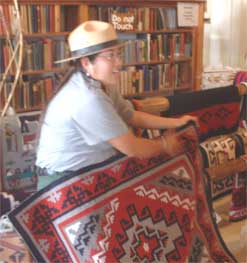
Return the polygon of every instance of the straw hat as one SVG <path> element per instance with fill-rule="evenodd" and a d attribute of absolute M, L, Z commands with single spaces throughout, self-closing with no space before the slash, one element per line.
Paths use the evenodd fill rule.
<path fill-rule="evenodd" d="M 92 21 L 87 21 L 81 24 L 77 27 L 70 33 L 68 37 L 68 41 L 71 57 L 61 60 L 54 62 L 56 63 L 60 63 L 68 61 L 73 60 L 100 52 L 122 44 L 118 38 L 115 30 L 111 24 L 106 22 L 100 21 L 96 21 L 90 20 Z"/>

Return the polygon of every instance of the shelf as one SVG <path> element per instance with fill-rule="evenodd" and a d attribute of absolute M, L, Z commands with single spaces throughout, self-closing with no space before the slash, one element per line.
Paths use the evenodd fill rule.
<path fill-rule="evenodd" d="M 99 5 L 100 2 L 100 5 L 110 5 L 115 6 L 113 5 L 120 6 L 140 6 L 140 2 L 136 0 L 106 0 L 102 1 L 96 0 L 86 0 L 82 2 L 88 5 Z M 141 6 L 152 7 L 159 6 L 157 5 L 166 6 L 173 5 L 182 1 L 174 0 L 170 0 L 166 1 L 162 0 L 142 0 L 141 2 Z M 181 2 L 196 3 L 204 3 L 208 0 L 184 0 Z"/>
<path fill-rule="evenodd" d="M 98 6 L 99 2 L 99 0 L 73 0 L 73 2 L 68 0 L 55 0 L 56 4 L 65 5 L 71 5 L 88 4 L 86 5 L 97 4 Z M 133 0 L 101 0 L 100 4 L 105 5 L 124 5 L 126 6 L 135 4 L 140 5 L 139 1 Z M 155 5 L 159 4 L 163 5 L 167 3 L 172 4 L 179 2 L 178 0 L 170 0 L 166 1 L 162 0 L 142 0 L 141 3 L 143 5 L 149 5 L 147 4 Z M 26 0 L 19 0 L 18 3 L 21 4 L 40 4 L 42 1 L 42 4 L 54 4 L 54 0 Z M 208 0 L 184 0 L 181 2 L 198 3 L 204 3 Z M 1 4 L 12 4 L 13 2 L 14 1 L 8 0 L 1 0 Z"/>
<path fill-rule="evenodd" d="M 23 35 L 24 39 L 27 38 L 50 38 L 54 39 L 65 38 L 68 36 L 69 32 L 59 32 L 61 33 L 55 32 L 46 32 L 44 33 L 24 33 Z M 4 35 L 0 35 L 0 39 L 4 39 L 7 37 Z M 16 36 L 12 35 L 11 34 L 10 38 L 16 38 Z"/>
<path fill-rule="evenodd" d="M 126 67 L 134 66 L 149 65 L 166 64 L 173 64 L 181 62 L 188 62 L 192 61 L 192 60 L 191 56 L 190 58 L 184 57 L 178 57 L 176 58 L 166 59 L 162 61 L 158 60 L 160 61 L 146 61 L 135 63 L 127 64 L 123 64 L 124 69 Z"/>
<path fill-rule="evenodd" d="M 138 98 L 152 97 L 159 96 L 169 96 L 175 94 L 173 93 L 185 92 L 192 91 L 191 83 L 188 83 L 182 87 L 178 87 L 174 89 L 175 88 L 168 88 L 160 90 L 150 91 L 145 91 L 140 93 L 134 94 L 127 94 L 123 96 L 127 99 Z"/>
<path fill-rule="evenodd" d="M 166 34 L 185 33 L 191 33 L 195 30 L 191 28 L 178 28 L 173 30 L 169 29 L 163 30 L 147 31 L 118 31 L 118 34 L 121 35 L 136 35 L 155 34 L 161 34 L 168 33 Z M 23 36 L 25 38 L 42 38 L 47 37 L 51 38 L 62 37 L 66 37 L 68 36 L 70 32 L 45 32 L 43 33 L 24 33 Z M 7 37 L 4 35 L 0 35 L 0 40 L 1 38 L 3 39 Z M 17 37 L 13 35 L 11 35 L 10 38 L 12 38 Z"/>
<path fill-rule="evenodd" d="M 57 1 L 51 0 L 30 0 L 18 0 L 18 4 L 21 5 L 31 5 L 29 4 L 36 5 L 40 4 L 44 5 L 48 4 L 52 5 L 56 4 L 63 5 L 78 5 L 83 4 L 83 1 L 73 0 L 74 1 L 64 0 L 55 0 Z M 13 4 L 13 1 L 11 0 L 1 0 L 1 4 Z"/>
<path fill-rule="evenodd" d="M 166 34 L 183 33 L 191 33 L 195 30 L 192 28 L 175 28 L 177 29 L 172 29 L 156 30 L 146 30 L 138 31 L 140 30 L 126 31 L 118 31 L 118 34 L 128 35 L 128 34 L 132 35 L 131 34 L 143 35 L 148 34 L 161 34 L 168 33 Z"/>
<path fill-rule="evenodd" d="M 198 26 L 192 27 L 177 27 L 176 16 L 176 9 L 178 0 L 145 0 L 141 1 L 131 0 L 88 0 L 84 1 L 58 0 L 19 0 L 18 2 L 24 23 L 25 56 L 23 68 L 29 69 L 46 67 L 46 69 L 22 71 L 23 80 L 30 86 L 22 95 L 26 103 L 20 103 L 19 108 L 25 105 L 25 109 L 17 110 L 24 112 L 35 109 L 35 107 L 28 107 L 47 103 L 55 90 L 57 81 L 66 70 L 67 64 L 62 68 L 54 68 L 53 62 L 68 56 L 68 48 L 65 42 L 70 31 L 85 20 L 97 19 L 111 22 L 111 13 L 116 12 L 120 18 L 125 17 L 128 12 L 135 15 L 135 20 L 132 25 L 131 31 L 118 31 L 119 38 L 126 41 L 124 48 L 123 71 L 120 76 L 119 89 L 126 98 L 166 95 L 200 89 L 202 76 L 202 59 L 205 0 L 185 0 L 181 2 L 198 3 Z M 9 55 L 4 46 L 6 36 L 0 35 L 0 55 L 2 59 L 0 67 L 1 71 L 6 67 Z M 12 0 L 0 0 L 6 14 L 10 9 L 6 5 L 13 5 Z M 10 74 L 4 88 L 4 99 L 9 91 L 9 83 L 15 74 Z M 22 92 L 22 86 L 15 95 L 17 100 Z M 122 29 L 127 27 L 117 24 L 115 26 Z M 11 15 L 8 19 L 11 25 Z M 13 67 L 12 72 L 16 72 Z"/>
<path fill-rule="evenodd" d="M 61 73 L 65 71 L 67 69 L 65 68 L 51 68 L 53 69 L 49 69 L 43 70 L 45 69 L 39 70 L 34 70 L 26 71 L 22 71 L 21 74 L 22 76 L 29 75 L 39 75 L 53 73 Z M 11 74 L 7 75 L 7 78 L 10 78 L 15 75 L 14 74 Z M 0 75 L 0 81 L 2 77 L 2 72 Z"/>
<path fill-rule="evenodd" d="M 52 69 L 48 69 L 36 70 L 24 71 L 23 70 L 22 75 L 40 75 L 48 73 L 60 73 L 65 71 L 65 68 L 53 68 Z"/>
<path fill-rule="evenodd" d="M 17 112 L 20 113 L 24 113 L 32 111 L 32 112 L 36 111 L 40 111 L 44 110 L 45 106 L 45 105 L 42 107 L 32 107 L 25 109 L 17 109 Z"/>

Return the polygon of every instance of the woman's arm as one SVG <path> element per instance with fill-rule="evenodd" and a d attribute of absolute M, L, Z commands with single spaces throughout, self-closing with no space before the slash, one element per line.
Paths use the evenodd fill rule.
<path fill-rule="evenodd" d="M 167 153 L 168 155 L 173 156 L 178 153 L 183 151 L 183 144 L 178 138 L 176 133 L 172 130 L 171 130 L 160 138 L 154 139 L 149 139 L 137 137 L 130 131 L 126 134 L 112 139 L 108 141 L 112 146 L 121 152 L 130 157 L 144 158 L 148 158 L 159 154 L 163 152 Z"/>
<path fill-rule="evenodd" d="M 160 129 L 168 129 L 175 128 L 181 126 L 182 126 L 191 120 L 195 122 L 197 125 L 197 118 L 193 116 L 188 115 L 184 115 L 184 116 L 178 118 L 162 117 L 139 111 L 135 111 L 132 117 L 128 122 L 128 124 L 134 127 L 139 128 Z"/>

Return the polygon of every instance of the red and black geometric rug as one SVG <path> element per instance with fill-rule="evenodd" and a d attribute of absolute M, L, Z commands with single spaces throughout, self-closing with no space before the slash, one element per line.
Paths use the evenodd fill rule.
<path fill-rule="evenodd" d="M 199 124 L 198 134 L 200 142 L 204 141 L 215 136 L 223 135 L 232 133 L 236 131 L 239 125 L 240 117 L 240 111 L 241 97 L 236 86 L 228 86 L 227 87 L 223 87 L 205 90 L 176 94 L 167 98 L 169 101 L 169 109 L 161 114 L 164 116 L 173 117 L 180 116 L 186 114 L 197 116 Z"/>
<path fill-rule="evenodd" d="M 173 158 L 166 155 L 161 155 L 148 159 L 141 159 L 123 157 L 95 166 L 88 167 L 77 175 L 70 175 L 55 182 L 31 196 L 9 214 L 9 218 L 30 249 L 37 262 L 85 262 L 104 262 L 108 263 L 117 262 L 178 262 L 236 262 L 234 258 L 224 245 L 214 224 L 210 202 L 207 197 L 207 192 L 201 167 L 201 158 L 198 148 L 198 138 L 196 128 L 192 124 L 177 132 L 187 147 L 187 151 Z"/>

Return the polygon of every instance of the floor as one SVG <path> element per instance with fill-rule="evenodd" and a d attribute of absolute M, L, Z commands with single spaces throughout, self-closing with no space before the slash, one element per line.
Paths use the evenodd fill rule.
<path fill-rule="evenodd" d="M 228 195 L 224 197 L 216 200 L 213 205 L 215 210 L 221 218 L 221 220 L 218 224 L 221 235 L 226 245 L 231 252 L 235 257 L 238 263 L 247 263 L 247 220 L 243 220 L 236 222 L 229 222 L 228 217 L 228 213 L 231 202 L 231 195 Z M 245 230 L 244 232 L 244 228 L 245 226 Z"/>

